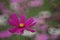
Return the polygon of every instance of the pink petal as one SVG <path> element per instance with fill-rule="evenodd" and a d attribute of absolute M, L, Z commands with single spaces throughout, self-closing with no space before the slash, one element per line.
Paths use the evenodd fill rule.
<path fill-rule="evenodd" d="M 48 29 L 48 25 L 44 24 L 46 25 L 43 25 L 38 27 L 36 27 L 44 33 L 46 33 L 46 32 Z"/>
<path fill-rule="evenodd" d="M 33 32 L 34 32 L 36 31 L 29 28 L 26 28 L 26 30 Z"/>
<path fill-rule="evenodd" d="M 20 26 L 12 20 L 8 20 L 8 23 L 13 26 Z"/>
<path fill-rule="evenodd" d="M 35 1 L 30 1 L 28 4 L 28 6 L 32 7 L 36 7 L 41 6 L 43 5 L 43 1 L 41 0 L 33 0 Z"/>
<path fill-rule="evenodd" d="M 31 23 L 29 26 L 31 27 L 35 25 L 37 23 L 35 22 Z"/>
<path fill-rule="evenodd" d="M 25 23 L 25 26 L 29 26 L 33 21 L 33 18 L 29 18 Z"/>
<path fill-rule="evenodd" d="M 12 33 L 14 33 L 19 29 L 17 28 L 11 28 L 8 30 Z"/>
<path fill-rule="evenodd" d="M 17 23 L 18 25 L 19 23 L 19 22 L 18 18 L 16 14 L 12 14 L 10 17 L 10 19 Z"/>
<path fill-rule="evenodd" d="M 25 14 L 21 14 L 20 17 L 20 22 L 23 23 L 25 22 L 26 18 Z"/>
<path fill-rule="evenodd" d="M 48 40 L 48 36 L 45 34 L 37 34 L 35 40 Z"/>
<path fill-rule="evenodd" d="M 42 32 L 46 32 L 48 29 L 48 25 L 43 25 L 42 27 L 41 25 L 41 30 Z"/>
<path fill-rule="evenodd" d="M 14 33 L 18 35 L 25 33 L 24 32 L 24 28 L 20 29 L 19 29 Z"/>
<path fill-rule="evenodd" d="M 36 28 L 42 32 L 42 33 L 46 33 L 48 29 L 48 25 L 41 25 L 40 27 L 39 23 L 37 26 L 36 24 Z"/>
<path fill-rule="evenodd" d="M 12 35 L 13 34 L 8 31 L 2 31 L 4 32 L 0 32 L 0 38 L 6 38 L 12 36 Z"/>

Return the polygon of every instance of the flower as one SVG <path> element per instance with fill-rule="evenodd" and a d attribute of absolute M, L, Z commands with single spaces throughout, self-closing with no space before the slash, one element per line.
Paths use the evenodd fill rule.
<path fill-rule="evenodd" d="M 48 31 L 51 36 L 51 39 L 53 40 L 57 39 L 60 34 L 60 29 L 55 29 L 57 28 L 50 27 Z"/>
<path fill-rule="evenodd" d="M 18 12 L 20 7 L 19 4 L 19 0 L 10 0 L 10 8 L 13 10 Z"/>
<path fill-rule="evenodd" d="M 22 4 L 19 4 L 27 1 L 28 0 L 10 0 L 10 7 L 13 11 L 17 12 L 21 12 L 20 11 L 22 7 L 19 6 Z"/>
<path fill-rule="evenodd" d="M 46 32 L 47 32 L 48 28 L 48 25 L 46 23 L 44 18 L 36 17 L 34 19 L 36 23 L 35 27 L 37 31 L 37 33 L 34 40 L 48 40 L 49 38 L 49 37 Z"/>
<path fill-rule="evenodd" d="M 44 18 L 36 17 L 35 16 L 34 20 L 38 26 L 38 24 L 45 24 L 45 19 Z"/>
<path fill-rule="evenodd" d="M 32 0 L 28 2 L 28 6 L 33 7 L 38 7 L 43 5 L 43 0 Z"/>
<path fill-rule="evenodd" d="M 60 35 L 60 29 L 53 28 L 49 28 L 48 32 L 52 35 Z"/>
<path fill-rule="evenodd" d="M 43 5 L 43 0 L 28 0 L 30 1 L 26 0 L 10 0 L 10 8 L 14 11 L 19 13 L 23 12 L 21 13 L 25 12 L 29 12 L 29 8 L 32 7 L 38 7 Z"/>
<path fill-rule="evenodd" d="M 49 11 L 43 11 L 39 12 L 38 16 L 39 16 L 46 19 L 46 18 L 50 18 L 51 16 L 51 12 Z"/>
<path fill-rule="evenodd" d="M 20 15 L 20 21 L 18 19 L 16 14 L 13 14 L 10 16 L 10 20 L 8 20 L 8 22 L 10 25 L 15 26 L 14 28 L 9 29 L 10 32 L 15 33 L 17 32 L 17 33 L 20 33 L 21 34 L 24 33 L 24 30 L 28 30 L 28 31 L 35 32 L 35 31 L 30 28 L 30 26 L 31 26 L 36 23 L 33 23 L 34 20 L 33 20 L 33 18 L 29 18 L 27 21 L 25 21 L 26 20 L 26 16 L 23 14 Z M 32 23 L 33 23 L 33 24 Z"/>
<path fill-rule="evenodd" d="M 3 31 L 1 32 L 0 33 L 0 38 L 6 38 L 12 36 L 12 33 L 8 31 Z"/>
<path fill-rule="evenodd" d="M 43 32 L 46 32 L 48 28 L 48 24 L 47 26 L 46 21 L 44 18 L 36 17 L 35 16 L 34 21 L 36 22 L 36 26 L 35 24 L 37 30 L 39 30 Z"/>
<path fill-rule="evenodd" d="M 48 35 L 44 34 L 37 34 L 35 38 L 35 40 L 48 40 Z"/>
<path fill-rule="evenodd" d="M 30 37 L 30 38 L 34 36 L 37 32 L 33 32 L 33 33 L 29 31 L 25 30 L 23 34 L 22 35 L 22 36 L 29 37 Z M 20 33 L 19 33 L 15 33 L 13 34 L 20 35 Z"/>
<path fill-rule="evenodd" d="M 19 8 L 19 4 L 17 3 L 10 3 L 10 8 L 15 11 L 16 11 L 20 10 L 17 8 Z"/>
<path fill-rule="evenodd" d="M 32 33 L 32 32 L 25 30 L 23 34 L 22 35 L 22 36 L 33 37 L 37 32 Z"/>

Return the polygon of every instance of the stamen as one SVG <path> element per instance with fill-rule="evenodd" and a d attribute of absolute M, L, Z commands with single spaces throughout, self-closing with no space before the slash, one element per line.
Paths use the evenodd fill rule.
<path fill-rule="evenodd" d="M 20 26 L 21 28 L 25 26 L 24 25 L 23 23 L 20 23 Z"/>

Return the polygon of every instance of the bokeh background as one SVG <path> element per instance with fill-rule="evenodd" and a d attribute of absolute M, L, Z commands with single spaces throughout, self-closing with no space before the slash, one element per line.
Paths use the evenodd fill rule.
<path fill-rule="evenodd" d="M 48 30 L 47 35 L 49 35 L 49 39 L 47 40 L 60 40 L 60 0 L 28 0 L 26 1 L 22 0 L 24 1 L 19 0 L 15 1 L 17 0 L 14 1 L 10 0 L 0 0 L 0 35 L 0 40 L 41 40 L 39 39 L 35 39 L 35 35 L 39 33 L 34 34 L 32 35 L 34 36 L 29 36 L 33 34 L 31 34 L 30 35 L 27 31 L 25 36 L 23 35 L 11 35 L 7 37 L 3 37 L 5 34 L 9 33 L 7 32 L 8 28 L 9 28 L 13 27 L 11 26 L 7 23 L 8 18 L 9 20 L 9 15 L 13 14 L 11 13 L 16 13 L 18 15 L 22 13 L 25 13 L 27 17 L 27 18 L 32 17 L 36 18 L 37 16 L 39 20 L 39 17 L 43 17 L 42 18 L 46 17 L 45 20 L 46 23 L 44 23 L 48 25 L 48 29 L 47 32 Z M 57 33 L 54 35 L 54 37 L 57 36 L 56 38 L 51 38 L 51 35 L 53 35 L 53 32 Z M 49 31 L 50 28 L 51 31 Z M 50 32 L 53 31 L 52 33 Z M 5 33 L 6 31 L 7 33 Z M 39 38 L 41 38 L 40 36 Z M 32 2 L 31 3 L 31 1 L 32 1 Z M 35 2 L 34 3 L 34 1 L 35 1 Z M 46 13 L 46 14 L 45 15 L 45 13 Z M 59 32 L 59 33 L 58 34 L 58 32 Z M 28 34 L 27 35 L 27 33 L 28 33 Z M 51 33 L 52 34 L 50 34 L 50 33 Z M 8 34 L 8 35 L 9 35 L 10 34 Z M 2 36 L 1 35 L 3 35 L 3 36 Z"/>

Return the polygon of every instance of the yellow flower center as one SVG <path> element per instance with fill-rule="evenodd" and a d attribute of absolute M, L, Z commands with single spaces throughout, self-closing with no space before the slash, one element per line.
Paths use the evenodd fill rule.
<path fill-rule="evenodd" d="M 21 28 L 25 26 L 24 25 L 23 23 L 19 23 L 21 24 L 19 25 Z"/>

